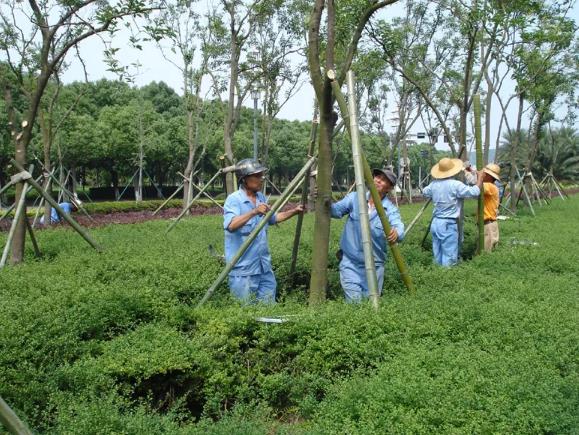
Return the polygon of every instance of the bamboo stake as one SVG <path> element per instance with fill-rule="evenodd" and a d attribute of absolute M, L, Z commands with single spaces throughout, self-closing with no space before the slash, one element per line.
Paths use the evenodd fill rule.
<path fill-rule="evenodd" d="M 6 263 L 12 243 L 16 228 L 21 215 L 23 210 L 25 209 L 26 195 L 29 189 L 28 185 L 25 181 L 22 191 L 15 213 L 9 232 L 7 237 L 6 242 L 0 262 L 0 268 L 4 267 Z"/>
<path fill-rule="evenodd" d="M 182 190 L 184 186 L 184 183 L 181 183 L 179 187 L 175 190 L 175 192 L 166 199 L 152 214 L 153 216 L 157 214 L 164 206 Z"/>
<path fill-rule="evenodd" d="M 1 221 L 6 218 L 15 207 L 16 205 L 16 203 L 13 203 L 5 212 L 2 216 L 1 218 L 0 216 L 0 221 Z"/>
<path fill-rule="evenodd" d="M 186 208 L 182 211 L 176 219 L 168 228 L 165 233 L 169 233 L 177 224 L 190 208 L 192 205 L 203 193 L 211 184 L 216 178 L 222 174 L 223 170 L 219 169 L 217 172 L 210 180 L 198 193 L 189 203 Z"/>
<path fill-rule="evenodd" d="M 362 151 L 362 160 L 364 168 L 364 176 L 374 202 L 379 217 L 381 221 L 386 239 L 390 231 L 390 225 L 382 204 L 382 200 L 379 195 L 374 185 L 371 170 Z M 408 271 L 397 242 L 388 242 L 393 257 L 403 281 L 408 290 L 411 294 L 415 294 L 415 288 Z M 330 77 L 332 89 L 338 103 L 343 119 L 348 119 L 348 106 L 338 83 L 328 75 Z"/>
<path fill-rule="evenodd" d="M 2 423 L 11 434 L 20 435 L 32 435 L 32 433 L 25 424 L 15 413 L 4 400 L 0 396 L 0 423 Z"/>
<path fill-rule="evenodd" d="M 31 225 L 29 221 L 27 216 L 24 216 L 25 223 L 32 243 L 33 244 L 33 248 L 37 257 L 41 257 L 41 253 L 35 236 Z"/>
<path fill-rule="evenodd" d="M 474 118 L 475 130 L 476 160 L 477 168 L 482 168 L 484 165 L 482 149 L 481 117 L 481 110 L 480 95 L 476 93 L 473 97 Z M 478 214 L 477 218 L 478 224 L 478 237 L 477 254 L 481 254 L 484 249 L 484 183 L 481 183 L 480 192 L 478 199 Z"/>
<path fill-rule="evenodd" d="M 295 231 L 289 274 L 293 281 L 295 274 L 302 228 L 303 224 L 304 214 L 302 213 L 298 215 Z M 317 104 L 314 107 L 314 115 L 311 126 L 308 151 L 308 155 L 313 155 L 314 153 L 318 125 L 319 123 L 317 117 Z M 308 190 L 310 171 L 308 171 L 302 185 L 302 194 L 300 203 L 305 208 L 307 204 Z"/>
<path fill-rule="evenodd" d="M 431 202 L 433 200 L 429 199 L 428 199 L 424 205 L 421 208 L 417 214 L 407 227 L 405 231 L 405 238 L 409 233 L 414 226 L 423 214 L 428 206 Z"/>
<path fill-rule="evenodd" d="M 43 196 L 47 202 L 49 202 L 52 207 L 56 209 L 59 215 L 65 220 L 96 250 L 100 252 L 103 250 L 96 242 L 94 242 L 88 234 L 69 214 L 65 213 L 55 200 L 46 192 L 42 188 L 35 180 L 31 177 L 25 181 L 31 184 L 33 188 L 37 190 L 37 192 Z M 19 163 L 12 159 L 11 158 L 11 163 L 19 170 L 22 172 L 25 172 L 23 168 Z"/>
<path fill-rule="evenodd" d="M 362 161 L 356 106 L 354 75 L 350 69 L 347 73 L 347 83 L 349 98 L 348 103 L 350 132 L 357 194 L 362 242 L 363 251 L 366 276 L 371 301 L 374 308 L 377 309 L 379 305 L 379 291 L 374 256 L 365 186 L 364 185 L 364 169 Z"/>
<path fill-rule="evenodd" d="M 206 192 L 204 190 L 203 195 L 206 197 L 213 203 L 220 208 L 223 209 L 223 206 L 220 204 Z M 199 186 L 194 183 L 193 183 L 192 179 L 188 180 L 190 185 L 199 191 L 202 190 Z M 185 179 L 186 179 L 185 175 L 180 172 L 178 172 L 179 175 Z"/>
<path fill-rule="evenodd" d="M 133 174 L 128 183 L 123 190 L 119 196 L 116 200 L 116 201 L 120 201 L 122 197 L 128 188 L 132 183 L 137 174 L 139 174 L 139 170 L 138 168 L 134 174 Z"/>
<path fill-rule="evenodd" d="M 300 183 L 316 160 L 315 156 L 309 159 L 308 161 L 286 188 L 282 195 L 278 199 L 267 213 L 263 217 L 250 234 L 230 261 L 225 267 L 208 290 L 197 306 L 197 309 L 204 304 L 223 281 L 251 244 L 270 219 L 289 199 L 295 190 L 299 187 Z"/>

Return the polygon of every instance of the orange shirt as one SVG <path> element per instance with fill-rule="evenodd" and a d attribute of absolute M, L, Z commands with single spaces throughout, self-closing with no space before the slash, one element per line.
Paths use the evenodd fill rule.
<path fill-rule="evenodd" d="M 499 190 L 494 183 L 485 182 L 483 183 L 484 193 L 484 220 L 496 220 L 499 204 Z"/>

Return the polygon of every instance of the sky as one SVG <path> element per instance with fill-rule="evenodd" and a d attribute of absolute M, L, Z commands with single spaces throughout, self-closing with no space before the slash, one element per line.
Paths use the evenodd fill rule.
<path fill-rule="evenodd" d="M 163 81 L 174 89 L 178 94 L 182 95 L 182 80 L 179 70 L 172 64 L 164 58 L 157 46 L 144 42 L 142 51 L 129 48 L 126 34 L 121 32 L 120 36 L 113 41 L 113 46 L 120 48 L 118 59 L 124 65 L 139 63 L 140 68 L 129 68 L 135 76 L 135 85 L 142 86 L 154 81 Z M 107 67 L 103 60 L 103 52 L 104 46 L 101 40 L 93 37 L 83 42 L 80 51 L 83 60 L 87 67 L 89 80 L 94 81 L 102 78 L 117 79 L 115 75 L 107 71 Z M 290 120 L 308 121 L 312 119 L 314 93 L 310 85 L 306 82 L 297 94 L 292 97 L 280 111 L 279 118 Z M 84 71 L 74 52 L 67 59 L 69 67 L 62 75 L 62 79 L 66 83 L 78 80 L 84 80 Z M 500 110 L 494 110 L 491 122 L 491 148 L 494 148 L 498 131 L 498 125 L 500 118 Z M 516 109 L 514 101 L 509 108 L 508 116 L 512 126 L 516 117 Z M 403 2 L 397 6 L 388 10 L 388 16 L 394 16 L 401 13 Z M 579 6 L 576 1 L 571 16 L 575 21 L 579 23 Z M 426 130 L 421 123 L 417 123 L 410 133 L 415 134 Z M 440 136 L 436 147 L 440 149 L 448 149 Z M 396 111 L 393 99 L 389 98 L 389 110 Z M 392 123 L 386 131 L 394 131 L 396 121 L 388 121 Z M 253 107 L 253 101 L 249 99 L 243 104 L 247 107 Z M 506 83 L 505 88 L 513 88 L 513 83 Z M 207 7 L 200 4 L 200 13 Z M 498 108 L 498 102 L 496 98 L 493 104 Z M 168 47 L 168 42 L 164 42 L 163 46 Z M 308 76 L 304 75 L 304 80 L 308 80 Z M 171 53 L 167 48 L 164 53 Z"/>

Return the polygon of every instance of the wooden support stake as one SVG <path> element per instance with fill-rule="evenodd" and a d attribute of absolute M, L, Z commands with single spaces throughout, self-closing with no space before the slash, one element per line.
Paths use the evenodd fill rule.
<path fill-rule="evenodd" d="M 35 252 L 36 257 L 40 257 L 41 253 L 32 227 L 29 221 L 27 216 L 24 216 L 25 223 L 32 243 L 33 244 L 33 248 Z"/>
<path fill-rule="evenodd" d="M 164 206 L 182 190 L 184 186 L 184 183 L 181 183 L 174 193 L 167 198 L 152 214 L 153 216 L 157 214 Z"/>
<path fill-rule="evenodd" d="M 18 435 L 32 435 L 32 433 L 25 424 L 15 413 L 4 400 L 0 396 L 0 423 L 2 423 L 11 434 Z"/>
<path fill-rule="evenodd" d="M 31 184 L 32 187 L 37 190 L 38 193 L 43 196 L 48 203 L 54 208 L 55 208 L 59 215 L 71 225 L 79 234 L 82 237 L 96 250 L 100 252 L 102 251 L 101 247 L 95 242 L 91 238 L 88 234 L 69 214 L 65 213 L 55 200 L 48 193 L 43 190 L 42 186 L 38 184 L 35 180 L 31 177 L 25 181 Z M 22 172 L 25 172 L 23 168 L 19 163 L 12 159 L 11 158 L 11 163 L 19 170 Z"/>
<path fill-rule="evenodd" d="M 428 206 L 432 201 L 431 199 L 428 199 L 424 205 L 421 208 L 417 214 L 407 227 L 405 231 L 405 237 L 407 237 L 409 233 L 414 226 L 423 214 Z"/>
<path fill-rule="evenodd" d="M 183 211 L 179 215 L 171 225 L 166 229 L 166 234 L 170 232 L 178 223 L 181 219 L 187 212 L 193 204 L 203 193 L 211 184 L 216 178 L 222 174 L 223 169 L 219 169 L 217 172 L 207 183 L 189 203 Z"/>
<path fill-rule="evenodd" d="M 25 209 L 26 195 L 28 191 L 28 185 L 25 181 L 18 204 L 16 208 L 15 214 L 7 237 L 5 246 L 0 261 L 0 268 L 4 267 L 6 263 L 12 243 L 17 225 L 21 215 L 24 209 Z"/>

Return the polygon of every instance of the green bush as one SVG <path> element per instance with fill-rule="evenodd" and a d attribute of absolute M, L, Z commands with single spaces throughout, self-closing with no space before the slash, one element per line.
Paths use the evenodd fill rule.
<path fill-rule="evenodd" d="M 332 433 L 437 432 L 572 433 L 579 431 L 579 350 L 577 282 L 579 260 L 577 227 L 572 217 L 579 213 L 579 200 L 573 199 L 541 208 L 536 219 L 525 215 L 501 224 L 501 244 L 495 253 L 481 255 L 450 270 L 433 266 L 430 252 L 419 247 L 429 217 L 427 213 L 401 247 L 419 292 L 409 297 L 390 260 L 380 309 L 376 313 L 367 303 L 355 306 L 343 304 L 335 257 L 329 263 L 330 301 L 312 309 L 305 305 L 312 245 L 313 215 L 306 216 L 296 276 L 288 276 L 295 220 L 268 229 L 281 303 L 270 307 L 258 306 L 242 307 L 230 299 L 225 282 L 202 310 L 194 307 L 222 269 L 218 260 L 207 253 L 209 243 L 222 250 L 223 232 L 219 215 L 187 218 L 165 237 L 166 221 L 152 221 L 135 225 L 113 225 L 90 231 L 105 250 L 100 254 L 90 249 L 76 233 L 65 227 L 38 233 L 43 259 L 34 259 L 28 250 L 25 264 L 0 270 L 0 395 L 39 433 Z M 331 253 L 335 252 L 343 222 L 332 221 Z M 467 205 L 467 237 L 474 238 L 473 203 Z M 259 317 L 287 316 L 287 323 L 268 325 L 255 320 Z M 402 206 L 404 221 L 412 219 L 419 206 Z"/>

